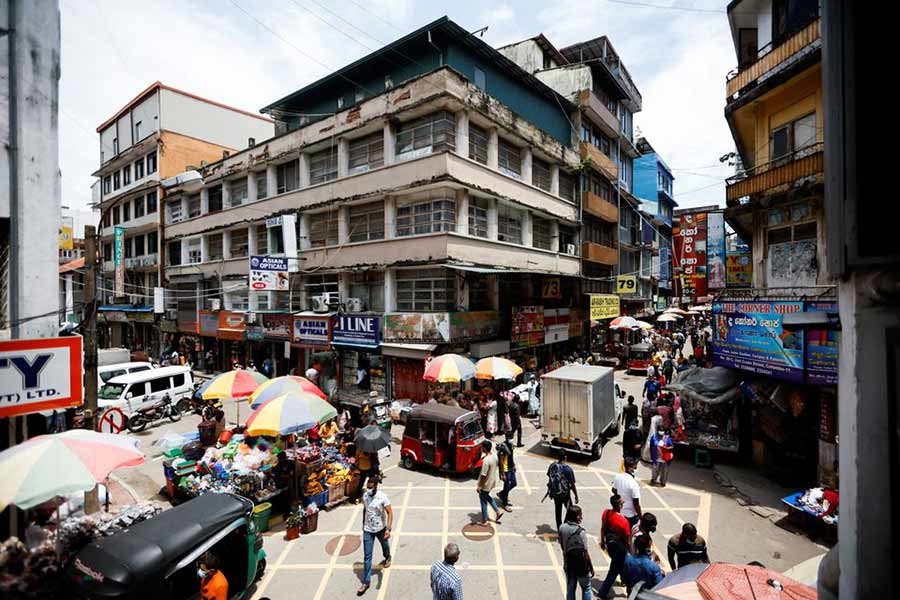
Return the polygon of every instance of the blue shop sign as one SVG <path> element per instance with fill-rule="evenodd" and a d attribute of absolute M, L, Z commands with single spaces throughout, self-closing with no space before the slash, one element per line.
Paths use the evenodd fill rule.
<path fill-rule="evenodd" d="M 338 345 L 344 345 L 368 348 L 377 348 L 380 343 L 380 316 L 374 316 L 355 314 L 346 314 L 342 315 L 333 315 L 332 320 L 332 343 Z"/>

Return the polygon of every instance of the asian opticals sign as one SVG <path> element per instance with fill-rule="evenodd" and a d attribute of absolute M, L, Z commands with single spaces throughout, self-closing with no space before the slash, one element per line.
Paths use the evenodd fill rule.
<path fill-rule="evenodd" d="M 0 417 L 7 417 L 31 413 L 43 410 L 62 409 L 81 405 L 83 400 L 82 375 L 82 338 L 78 336 L 71 337 L 5 341 L 0 343 Z"/>

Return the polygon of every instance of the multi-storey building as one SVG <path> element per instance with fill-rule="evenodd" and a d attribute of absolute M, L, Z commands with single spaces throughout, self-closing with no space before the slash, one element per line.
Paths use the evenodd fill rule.
<path fill-rule="evenodd" d="M 641 200 L 640 211 L 644 218 L 642 229 L 644 239 L 650 239 L 652 244 L 651 277 L 656 284 L 654 295 L 657 299 L 656 309 L 663 309 L 672 290 L 671 277 L 673 212 L 677 204 L 674 198 L 674 177 L 670 168 L 645 138 L 639 137 L 636 144 L 642 155 L 634 162 L 634 194 Z M 642 276 L 647 265 L 642 264 Z"/>
<path fill-rule="evenodd" d="M 538 36 L 501 48 L 502 53 L 571 101 L 578 108 L 572 116 L 572 126 L 578 136 L 579 170 L 581 175 L 582 267 L 584 292 L 615 292 L 615 277 L 620 274 L 639 275 L 644 253 L 647 259 L 647 278 L 641 278 L 636 294 L 622 297 L 622 312 L 641 315 L 650 310 L 651 289 L 649 251 L 643 247 L 641 235 L 641 218 L 638 212 L 639 201 L 633 194 L 634 173 L 633 160 L 640 155 L 633 141 L 633 114 L 641 110 L 642 98 L 617 53 L 605 36 L 557 50 L 544 35 Z"/>
<path fill-rule="evenodd" d="M 153 312 L 153 295 L 162 275 L 159 245 L 161 235 L 159 213 L 160 181 L 184 171 L 191 166 L 219 160 L 229 153 L 272 135 L 273 125 L 269 119 L 220 104 L 156 82 L 144 90 L 98 127 L 100 146 L 100 168 L 92 174 L 98 178 L 96 206 L 100 211 L 100 227 L 103 282 L 101 286 L 103 296 L 101 338 L 106 344 L 159 351 L 160 342 Z"/>
<path fill-rule="evenodd" d="M 423 360 L 428 353 L 454 349 L 478 356 L 502 352 L 557 352 L 580 333 L 584 315 L 579 313 L 578 198 L 576 136 L 569 121 L 576 108 L 568 99 L 445 17 L 262 109 L 276 120 L 277 136 L 201 168 L 197 180 L 166 182 L 165 209 L 167 283 L 185 298 L 177 304 L 177 327 L 185 339 L 194 339 L 222 365 L 234 360 L 275 361 L 277 373 L 320 362 L 326 387 L 353 388 L 360 366 L 375 387 L 397 397 L 424 399 Z M 249 258 L 261 255 L 286 257 L 290 280 L 286 291 L 258 290 L 263 285 L 248 285 Z"/>

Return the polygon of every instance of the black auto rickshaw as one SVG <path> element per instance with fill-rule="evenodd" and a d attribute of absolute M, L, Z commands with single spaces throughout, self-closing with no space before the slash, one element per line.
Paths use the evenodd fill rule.
<path fill-rule="evenodd" d="M 392 424 L 388 401 L 375 395 L 344 397 L 339 400 L 339 412 L 347 411 L 349 415 L 349 423 L 358 429 L 367 426 L 373 418 L 379 427 L 390 431 Z"/>
<path fill-rule="evenodd" d="M 80 551 L 67 567 L 65 573 L 66 597 L 82 600 L 111 599 L 146 600 L 198 598 L 199 594 L 198 561 L 205 552 L 212 551 L 218 558 L 229 585 L 229 599 L 249 598 L 248 591 L 265 570 L 266 560 L 261 538 L 252 520 L 253 503 L 248 499 L 232 494 L 211 492 L 184 503 L 115 535 L 93 542 Z"/>

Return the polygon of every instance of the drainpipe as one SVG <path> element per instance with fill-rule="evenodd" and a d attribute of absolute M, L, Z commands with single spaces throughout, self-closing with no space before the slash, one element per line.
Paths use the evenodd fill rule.
<path fill-rule="evenodd" d="M 443 59 L 443 51 L 437 46 L 433 43 L 432 38 L 431 29 L 427 33 L 427 40 L 430 45 L 438 51 L 439 59 L 439 65 L 441 68 L 444 64 Z"/>
<path fill-rule="evenodd" d="M 21 252 L 19 246 L 19 213 L 18 160 L 18 121 L 16 51 L 16 35 L 17 17 L 16 8 L 17 0 L 9 0 L 8 5 L 8 78 L 9 100 L 9 143 L 8 147 L 9 163 L 10 240 L 11 242 L 8 285 L 9 311 L 9 321 L 11 325 L 11 337 L 15 339 L 20 337 L 20 310 L 18 298 Z"/>

